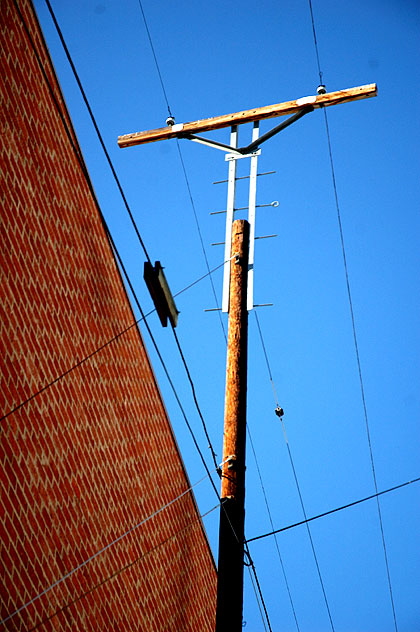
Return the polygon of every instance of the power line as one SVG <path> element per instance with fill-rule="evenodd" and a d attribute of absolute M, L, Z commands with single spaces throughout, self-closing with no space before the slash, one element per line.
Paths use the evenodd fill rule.
<path fill-rule="evenodd" d="M 177 147 L 182 168 L 198 232 L 200 243 L 208 272 L 209 274 L 210 268 L 198 218 L 187 172 L 178 139 L 177 141 Z M 164 96 L 168 109 L 169 114 L 172 115 L 159 65 L 143 8 L 141 0 L 139 0 L 139 3 L 149 40 L 156 66 Z M 215 455 L 207 431 L 203 418 L 196 399 L 194 385 L 180 347 L 179 342 L 174 330 L 173 330 L 178 347 L 188 375 L 199 415 L 202 420 L 205 433 L 208 439 L 213 458 L 215 461 Z M 263 605 L 266 618 L 271 632 L 271 628 L 267 611 L 254 565 L 252 562 L 251 567 L 254 575 L 261 601 Z M 223 334 L 227 343 L 227 338 L 222 318 L 219 311 L 219 318 Z M 210 275 L 210 280 L 216 306 L 217 304 L 217 298 L 212 277 Z M 235 538 L 238 539 L 237 535 L 225 511 L 225 513 Z M 221 505 L 223 511 L 223 503 Z"/>
<path fill-rule="evenodd" d="M 269 632 L 272 632 L 270 621 L 267 609 L 263 595 L 260 583 L 257 575 L 255 566 L 250 554 L 248 545 L 246 540 L 245 542 L 245 553 L 248 560 L 248 565 L 252 572 L 253 578 L 255 582 L 257 592 L 263 609 L 266 622 L 268 626 Z M 255 585 L 254 590 L 255 592 Z"/>
<path fill-rule="evenodd" d="M 128 564 L 122 567 L 112 574 L 71 601 L 66 604 L 30 629 L 26 632 L 32 632 L 52 619 L 59 614 L 64 611 L 90 594 L 139 562 L 175 537 L 179 535 L 196 524 L 200 520 L 207 516 L 213 511 L 219 507 L 219 503 L 212 508 L 203 514 L 202 514 L 190 523 L 177 531 L 167 538 L 141 555 Z"/>
<path fill-rule="evenodd" d="M 180 408 L 207 473 L 216 493 L 217 491 L 192 429 L 187 418 L 167 369 L 138 300 L 121 258 L 116 248 L 96 199 L 89 176 L 81 156 L 78 157 L 81 164 L 105 227 L 108 238 L 113 248 L 136 303 L 144 321 L 149 334 Z M 46 0 L 47 5 L 75 77 L 104 152 L 125 205 L 140 243 L 148 260 L 150 259 L 128 203 L 104 142 L 75 67 L 56 19 L 49 0 Z M 208 274 L 203 277 L 210 276 L 213 292 L 217 301 L 210 269 L 205 251 L 194 203 L 188 178 L 181 152 L 178 144 L 181 162 L 188 189 L 204 255 L 207 266 Z M 139 0 L 140 6 L 161 82 L 169 113 L 171 112 L 150 34 L 141 2 Z M 219 314 L 224 335 L 226 339 L 223 323 Z M 255 577 L 259 585 L 254 567 Z M 72 146 L 76 149 L 74 142 Z"/>
<path fill-rule="evenodd" d="M 70 65 L 84 102 L 87 109 L 93 125 L 106 158 L 119 191 L 125 207 L 142 248 L 146 257 L 149 262 L 151 261 L 145 245 L 143 241 L 121 184 L 113 164 L 92 110 L 79 76 L 65 41 L 61 30 L 49 0 L 45 0 L 67 58 Z"/>
<path fill-rule="evenodd" d="M 4 624 L 16 615 L 34 603 L 49 592 L 54 588 L 66 580 L 76 572 L 88 564 L 100 555 L 109 549 L 131 533 L 179 500 L 184 497 L 187 493 L 191 492 L 193 488 L 202 482 L 207 477 L 205 476 L 179 495 L 174 499 L 170 501 L 129 529 L 85 560 L 30 600 L 17 609 L 5 618 L 0 621 L 0 625 Z"/>
<path fill-rule="evenodd" d="M 326 128 L 328 147 L 334 191 L 342 252 L 347 292 L 349 304 L 353 337 L 357 365 L 362 403 L 371 465 L 372 475 L 374 484 L 375 492 L 378 492 L 377 480 L 370 433 L 370 426 L 368 416 L 364 385 L 355 319 L 347 262 L 344 238 L 339 205 L 330 136 L 327 115 L 324 108 L 324 115 Z M 379 501 L 379 497 L 377 497 L 377 506 L 386 571 L 391 604 L 395 629 L 398 632 L 395 607 L 386 544 L 383 525 L 382 513 Z"/>
<path fill-rule="evenodd" d="M 81 360 L 62 373 L 43 387 L 24 400 L 0 418 L 1 422 L 47 390 L 48 389 L 68 375 L 74 370 L 82 365 L 113 342 L 129 331 L 139 323 L 143 319 L 139 319 L 114 336 L 114 337 L 108 340 L 102 345 L 86 356 Z"/>
<path fill-rule="evenodd" d="M 152 309 L 127 327 L 98 347 L 79 361 L 70 367 L 51 381 L 31 395 L 1 417 L 0 422 L 7 418 L 21 408 L 72 372 L 105 348 L 125 334 L 133 328 L 138 325 L 157 310 Z M 201 281 L 209 275 L 206 273 L 173 295 L 176 297 L 180 295 Z M 209 272 L 212 274 L 226 263 L 224 262 Z M 112 243 L 114 250 L 116 244 Z"/>
<path fill-rule="evenodd" d="M 328 118 L 326 108 L 324 108 L 324 116 L 329 156 L 331 172 L 339 231 L 348 299 L 350 311 L 352 329 L 360 388 L 370 459 L 375 492 L 378 492 L 377 480 L 370 434 L 369 422 L 365 395 L 364 382 L 362 373 L 355 319 L 347 262 L 346 252 L 337 187 L 331 141 L 329 129 Z M 377 507 L 386 572 L 391 605 L 395 629 L 398 632 L 397 622 L 388 557 L 384 532 L 382 515 L 379 500 L 379 496 L 377 496 Z M 323 83 L 320 62 L 314 17 L 311 0 L 309 0 L 309 6 L 311 18 L 314 42 L 317 60 L 319 75 L 321 84 Z"/>
<path fill-rule="evenodd" d="M 217 495 L 217 490 L 203 455 L 201 451 L 178 395 L 165 363 L 157 345 L 140 304 L 136 293 L 127 272 L 121 257 L 116 247 L 96 198 L 94 190 L 88 173 L 82 157 L 77 146 L 74 142 L 66 121 L 62 113 L 58 102 L 42 63 L 23 17 L 15 0 L 14 1 L 18 12 L 32 46 L 42 73 L 47 84 L 55 104 L 58 110 L 68 137 L 75 152 L 102 221 L 113 252 L 115 255 L 138 308 L 147 330 L 156 352 L 164 370 L 169 383 L 172 389 L 196 448 L 199 454 L 210 481 Z M 69 62 L 72 60 L 54 15 L 54 23 L 61 35 L 60 38 L 66 51 Z M 77 75 L 76 70 L 73 63 L 71 62 L 73 70 Z M 39 393 L 32 395 L 29 399 L 33 399 Z M 66 372 L 66 374 L 77 367 L 75 366 Z M 40 390 L 43 392 L 49 385 Z M 131 329 L 137 322 L 130 325 Z M 53 13 L 50 5 L 50 11 L 53 17 Z M 61 375 L 54 383 L 63 377 Z M 17 407 L 19 408 L 24 405 L 25 402 Z M 82 89 L 79 79 L 79 87 Z M 87 100 L 85 97 L 85 102 L 87 105 Z M 7 415 L 11 414 L 11 410 Z M 96 127 L 99 134 L 99 129 Z"/>
<path fill-rule="evenodd" d="M 216 470 L 220 476 L 221 472 L 220 467 L 217 462 L 216 458 L 216 454 L 213 448 L 211 440 L 208 433 L 207 427 L 198 402 L 197 398 L 194 384 L 188 367 L 186 362 L 185 357 L 180 345 L 179 339 L 177 335 L 174 327 L 172 327 L 173 334 L 187 375 L 191 388 L 194 402 L 199 415 L 208 444 Z"/>
<path fill-rule="evenodd" d="M 137 236 L 145 254 L 150 263 L 150 258 L 144 244 L 118 177 L 107 150 L 95 118 L 82 85 L 78 74 L 60 28 L 53 11 L 49 0 L 46 0 L 47 5 L 64 50 L 74 75 L 93 124 L 119 190 Z M 108 229 L 107 230 L 108 234 L 127 282 L 141 315 L 157 353 L 184 417 L 185 421 L 211 481 L 212 480 L 204 458 L 199 447 L 190 424 L 183 409 L 175 388 L 157 345 L 146 320 L 134 289 L 124 265 Z M 154 56 L 157 64 L 157 61 L 149 31 L 147 29 Z M 145 24 L 147 25 L 143 9 L 139 0 Z M 212 274 L 208 266 L 208 275 Z M 163 84 L 159 68 L 158 69 L 161 80 Z M 185 166 L 184 171 L 186 177 Z"/>
<path fill-rule="evenodd" d="M 145 318 L 137 296 L 121 260 L 119 258 L 120 264 L 124 272 L 131 291 L 138 308 L 143 318 L 144 323 L 161 364 L 179 407 L 184 418 L 184 420 L 189 431 L 196 449 L 199 455 L 212 485 L 217 495 L 217 490 L 211 475 L 207 464 L 203 454 L 200 448 L 191 425 L 186 414 L 172 379 L 169 374 L 168 369 L 149 326 L 148 322 Z"/>
<path fill-rule="evenodd" d="M 309 6 L 311 18 L 313 36 L 316 56 L 317 62 L 318 71 L 320 84 L 323 84 L 323 74 L 321 70 L 320 60 L 316 33 L 314 17 L 313 12 L 312 4 L 311 0 L 307 0 L 309 1 Z"/>
<path fill-rule="evenodd" d="M 182 169 L 189 197 L 192 210 L 196 225 L 200 243 L 207 270 L 209 273 L 210 267 L 199 221 L 192 193 L 189 179 L 178 138 L 177 141 L 177 148 Z M 162 90 L 167 107 L 170 116 L 173 116 L 170 106 L 162 74 L 155 50 L 149 27 L 141 0 L 139 0 L 139 4 L 148 38 Z M 224 337 L 226 342 L 227 338 L 225 329 L 221 314 L 222 313 L 218 312 L 219 319 Z M 212 278 L 210 276 L 210 281 L 213 295 L 215 300 L 215 305 L 218 304 L 214 283 Z"/>
<path fill-rule="evenodd" d="M 201 458 L 208 477 L 217 495 L 217 490 L 208 467 L 202 454 L 192 428 L 184 411 L 174 386 L 146 319 L 122 260 L 113 240 L 96 198 L 92 184 L 84 162 L 77 145 L 76 145 L 66 119 L 61 111 L 60 106 L 38 53 L 34 42 L 21 12 L 15 0 L 15 5 L 37 60 L 41 73 L 45 80 L 64 127 L 65 132 L 74 151 L 99 214 L 103 223 L 107 237 L 111 246 L 112 251 L 116 256 L 142 317 L 140 320 L 144 320 L 147 329 L 157 354 L 166 374 L 168 380 L 172 388 L 194 442 L 196 448 Z M 44 391 L 50 386 L 61 379 L 100 350 L 125 333 L 137 324 L 137 320 L 123 331 L 93 352 L 83 360 L 72 367 L 52 382 L 41 389 L 5 416 L 7 416 Z M 56 28 L 59 27 L 55 19 Z M 62 40 L 64 46 L 66 43 Z"/>
<path fill-rule="evenodd" d="M 287 576 L 279 545 L 277 536 L 274 534 L 275 545 L 277 551 L 284 580 L 296 626 L 298 632 L 300 630 L 295 609 Z M 274 532 L 274 525 L 271 512 L 269 505 L 267 496 L 256 454 L 252 437 L 249 427 L 249 425 L 247 425 L 248 434 L 250 441 L 251 448 L 253 453 L 260 482 L 271 527 Z"/>
<path fill-rule="evenodd" d="M 194 217 L 199 237 L 201 247 L 207 270 L 209 270 L 210 266 L 205 248 L 200 225 L 194 202 L 188 177 L 180 146 L 178 138 L 177 140 L 177 147 L 185 180 Z M 227 344 L 227 337 L 224 324 L 222 318 L 221 312 L 218 311 L 219 320 L 225 341 Z M 211 284 L 213 296 L 215 301 L 215 305 L 219 304 L 218 303 L 215 287 L 212 278 L 210 277 Z"/>
<path fill-rule="evenodd" d="M 305 507 L 295 466 L 286 432 L 284 422 L 282 416 L 280 418 L 290 463 L 292 470 L 299 498 L 302 511 L 305 519 L 302 523 L 306 525 L 309 540 L 322 592 L 332 631 L 335 630 L 330 608 L 320 567 L 308 521 Z M 280 410 L 279 402 L 278 402 L 270 365 L 262 333 L 257 314 L 255 314 L 266 363 L 271 382 L 276 403 L 276 410 Z"/>
<path fill-rule="evenodd" d="M 141 0 L 139 0 L 139 4 L 143 19 L 149 42 L 152 52 L 157 71 L 159 78 L 163 94 L 167 107 L 169 115 L 172 116 L 172 112 L 170 108 L 169 102 L 163 79 L 153 43 L 150 31 L 148 25 L 143 7 Z"/>
<path fill-rule="evenodd" d="M 371 495 L 364 498 L 317 515 L 279 529 L 267 533 L 262 535 L 247 539 L 247 543 L 268 537 L 275 534 L 283 532 L 308 523 L 349 508 L 373 499 L 412 484 L 420 481 L 420 477 L 419 477 L 393 487 Z"/>

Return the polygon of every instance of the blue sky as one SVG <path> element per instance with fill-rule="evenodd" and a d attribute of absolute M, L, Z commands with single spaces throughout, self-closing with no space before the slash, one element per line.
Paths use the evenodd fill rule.
<path fill-rule="evenodd" d="M 354 0 L 350 3 L 312 0 L 323 81 L 330 91 L 376 82 L 380 91 L 376 98 L 328 108 L 327 113 L 368 420 L 378 491 L 419 478 L 420 343 L 419 336 L 420 138 L 418 117 L 420 8 L 414 0 Z M 284 422 L 307 517 L 311 517 L 375 493 L 323 113 L 318 109 L 263 145 L 258 171 L 277 171 L 258 179 L 257 204 L 279 201 L 279 206 L 258 209 L 256 235 L 279 235 L 256 243 L 255 303 L 274 303 L 257 311 L 279 402 L 285 410 Z M 223 249 L 210 243 L 224 240 L 224 215 L 208 215 L 226 206 L 226 186 L 212 183 L 228 176 L 223 153 L 184 140 L 179 143 L 191 191 L 186 184 L 176 141 L 166 141 L 123 150 L 116 146 L 117 135 L 164 126 L 168 111 L 138 0 L 55 0 L 51 3 L 151 259 L 161 261 L 174 294 L 207 272 L 196 221 L 195 210 L 211 270 L 223 262 Z M 142 0 L 170 108 L 179 123 L 293 99 L 315 93 L 319 80 L 308 1 L 174 2 Z M 395 630 L 376 503 L 375 499 L 311 523 L 311 532 L 334 628 L 342 632 Z M 248 445 L 246 537 L 251 538 L 271 531 L 258 472 L 259 468 L 275 529 L 304 519 L 281 425 L 274 413 L 275 403 L 253 311 L 249 314 L 248 424 L 258 463 Z M 332 629 L 305 525 L 280 533 L 277 539 L 297 619 L 296 625 L 273 536 L 249 544 L 273 630 L 323 631 Z M 34 1 L 100 203 L 145 313 L 153 307 L 142 278 L 144 256 L 125 210 L 43 0 Z M 180 316 L 177 330 L 215 450 L 221 459 L 226 343 L 217 313 L 203 311 L 216 305 L 208 277 L 176 298 Z M 420 483 L 414 483 L 380 498 L 397 625 L 400 632 L 413 632 L 420 628 L 419 588 Z M 208 464 L 212 461 L 171 329 L 162 329 L 155 314 L 148 321 Z M 148 335 L 141 328 L 192 484 L 205 472 Z M 265 630 L 247 572 L 243 618 L 249 631 Z M 217 501 L 207 480 L 195 488 L 201 513 L 209 511 Z M 217 552 L 218 511 L 203 518 L 212 548 Z M 238 184 L 237 206 L 247 205 L 246 180 Z M 251 126 L 240 127 L 241 145 L 250 142 Z M 219 303 L 222 277 L 220 269 L 213 276 Z M 229 130 L 220 130 L 211 137 L 228 143 Z M 246 175 L 250 165 L 242 159 L 238 175 Z M 278 122 L 272 119 L 261 124 L 264 133 Z"/>

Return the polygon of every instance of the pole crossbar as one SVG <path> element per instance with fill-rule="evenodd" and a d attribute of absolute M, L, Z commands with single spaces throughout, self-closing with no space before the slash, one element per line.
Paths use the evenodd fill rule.
<path fill-rule="evenodd" d="M 314 108 L 320 108 L 377 96 L 377 85 L 373 83 L 365 85 L 333 92 L 305 97 L 290 101 L 239 112 L 188 122 L 151 130 L 127 134 L 118 137 L 118 144 L 121 148 L 174 138 L 180 138 L 186 134 L 192 134 L 224 128 L 232 126 L 296 113 L 305 106 L 310 105 Z"/>

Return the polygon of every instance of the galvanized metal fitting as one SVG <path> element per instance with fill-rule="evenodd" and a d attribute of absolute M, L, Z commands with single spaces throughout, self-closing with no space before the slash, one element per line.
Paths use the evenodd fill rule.
<path fill-rule="evenodd" d="M 228 455 L 226 459 L 228 465 L 227 466 L 228 469 L 235 469 L 236 463 L 236 455 Z"/>

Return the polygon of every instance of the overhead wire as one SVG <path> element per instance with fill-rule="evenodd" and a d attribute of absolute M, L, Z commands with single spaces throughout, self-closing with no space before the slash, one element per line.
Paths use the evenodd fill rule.
<path fill-rule="evenodd" d="M 219 503 L 209 510 L 199 516 L 190 523 L 180 529 L 172 534 L 167 538 L 151 548 L 133 560 L 128 564 L 120 568 L 109 576 L 102 580 L 97 584 L 91 587 L 76 598 L 66 604 L 28 630 L 26 632 L 32 632 L 51 620 L 56 616 L 84 598 L 85 597 L 115 578 L 144 559 L 144 558 L 153 553 L 159 548 L 191 527 L 211 513 L 216 509 L 219 508 Z"/>
<path fill-rule="evenodd" d="M 182 498 L 207 477 L 205 476 L 191 486 L 176 497 L 130 528 L 86 559 L 38 594 L 13 612 L 0 621 L 0 625 L 4 624 L 15 616 L 34 603 L 53 589 L 65 581 L 75 573 L 82 568 L 119 542 L 128 535 Z"/>
<path fill-rule="evenodd" d="M 218 496 L 217 489 L 211 476 L 207 464 L 199 446 L 191 425 L 186 414 L 162 356 L 146 320 L 134 289 L 125 267 L 108 229 L 100 208 L 97 203 L 99 212 L 105 225 L 108 237 L 114 250 L 130 290 L 144 321 L 153 345 L 163 368 L 168 381 L 170 385 L 189 431 L 196 449 L 197 450 L 210 481 L 217 496 Z M 62 33 L 60 39 L 64 43 L 67 56 L 71 62 L 70 53 L 65 43 Z M 53 19 L 54 23 L 57 29 L 61 32 L 57 20 Z M 208 267 L 208 274 L 200 277 L 201 280 L 212 273 Z M 77 74 L 73 61 L 71 65 L 73 72 Z M 84 173 L 90 183 L 90 178 L 85 168 Z M 77 82 L 81 91 L 83 89 L 79 78 Z M 131 221 L 135 224 L 133 215 L 130 212 Z M 87 97 L 83 90 L 85 104 L 87 102 Z M 94 120 L 93 112 L 89 106 L 89 111 Z M 54 14 L 51 5 L 49 5 L 50 13 Z M 95 124 L 95 128 L 99 134 L 99 128 Z M 237 537 L 235 533 L 232 524 L 231 527 L 236 538 Z M 93 187 L 91 185 L 92 194 L 94 195 Z M 141 239 L 138 229 L 135 227 L 138 234 Z M 83 165 L 83 159 L 80 158 Z M 105 144 L 101 143 L 102 147 Z"/>
<path fill-rule="evenodd" d="M 267 623 L 269 632 L 272 632 L 272 629 L 268 612 L 267 608 L 261 587 L 257 574 L 255 566 L 250 554 L 248 544 L 246 539 L 244 544 L 245 548 L 245 554 L 248 561 L 247 565 L 251 570 L 253 578 L 253 582 L 254 591 L 259 598 L 264 615 L 262 618 L 264 626 L 266 630 L 265 622 Z"/>
<path fill-rule="evenodd" d="M 141 307 L 124 265 L 110 233 L 96 199 L 91 181 L 83 160 L 77 147 L 74 143 L 68 130 L 67 132 L 82 168 L 87 181 L 105 227 L 106 233 L 115 254 L 117 258 L 138 308 L 142 316 L 140 320 L 144 320 L 146 327 L 174 394 L 188 428 L 192 436 L 195 446 L 199 453 L 204 466 L 216 493 L 217 491 L 204 458 L 202 454 L 171 379 Z M 49 0 L 46 1 L 47 6 L 72 70 L 95 129 L 111 170 L 138 238 L 148 261 L 150 262 L 150 258 L 137 226 L 118 177 L 107 150 L 92 110 L 90 106 L 79 77 L 66 44 L 57 20 Z M 216 297 L 210 269 L 205 251 L 191 190 L 182 155 L 178 146 L 182 165 L 187 184 L 200 237 L 207 265 L 208 274 L 202 277 L 210 276 L 211 283 L 213 287 L 214 296 Z M 32 396 L 6 415 L 7 416 L 38 395 L 82 363 L 82 361 L 67 371 L 61 376 Z M 256 574 L 255 566 L 253 566 L 253 572 L 259 586 L 259 584 Z M 222 329 L 226 339 L 226 335 L 224 329 L 223 322 L 221 321 Z M 137 321 L 128 327 L 127 330 L 135 326 Z M 149 38 L 152 45 L 149 28 L 147 28 Z M 51 92 L 55 101 L 56 101 L 54 93 L 50 86 Z M 119 333 L 114 339 L 122 335 L 125 331 Z M 141 7 L 143 17 L 146 22 L 142 5 Z M 113 339 L 103 345 L 102 348 L 114 340 Z M 153 49 L 155 61 L 158 67 L 156 56 Z M 48 78 L 43 70 L 44 75 L 49 85 Z M 66 122 L 61 114 L 64 125 L 66 126 Z M 57 102 L 56 104 L 60 113 L 61 111 Z M 168 112 L 171 114 L 168 102 Z M 38 59 L 39 64 L 42 66 L 42 62 Z M 166 91 L 164 90 L 166 100 L 167 100 Z M 31 42 L 35 51 L 35 45 Z M 165 88 L 162 80 L 162 87 Z M 92 357 L 94 352 L 88 357 Z M 261 592 L 260 598 L 263 599 Z M 159 74 L 161 79 L 160 69 Z M 141 0 L 139 2 L 141 6 Z"/>
<path fill-rule="evenodd" d="M 150 262 L 150 258 L 138 228 L 132 212 L 104 141 L 95 117 L 82 84 L 76 68 L 51 5 L 50 0 L 45 0 L 67 58 L 72 70 L 86 107 L 88 111 L 103 150 L 120 193 L 134 229 L 148 261 Z M 216 468 L 217 464 L 215 457 L 215 453 L 211 444 L 203 416 L 202 415 L 196 397 L 190 374 L 176 334 L 175 337 L 182 360 L 187 371 L 187 375 L 193 390 L 193 395 L 204 429 L 208 441 Z M 153 55 L 168 108 L 169 114 L 171 113 L 167 95 L 164 85 L 152 40 L 141 1 L 139 3 Z M 194 203 L 192 196 L 185 166 L 179 146 L 178 147 L 181 161 L 198 229 L 202 246 L 204 247 Z M 207 276 L 211 277 L 211 272 L 207 257 L 206 256 L 207 272 Z M 211 280 L 213 288 L 214 290 L 214 285 Z M 133 295 L 135 294 L 131 287 Z"/>
<path fill-rule="evenodd" d="M 326 108 L 323 108 L 331 173 L 339 232 L 349 307 L 358 374 L 365 425 L 375 492 L 378 492 L 377 480 L 370 431 L 370 425 L 368 415 L 361 364 L 353 303 L 347 261 L 346 251 L 337 186 L 330 133 Z M 384 531 L 382 514 L 379 499 L 377 495 L 377 508 L 388 586 L 395 630 L 398 632 L 398 627 L 391 578 L 387 549 Z M 323 83 L 318 46 L 314 16 L 311 0 L 309 0 L 309 6 L 319 75 L 321 84 Z"/>
<path fill-rule="evenodd" d="M 191 204 L 197 228 L 203 254 L 208 271 L 210 268 L 199 222 L 188 176 L 178 139 L 177 140 L 177 146 L 180 160 Z M 139 0 L 142 15 L 148 36 L 149 42 L 152 50 L 155 63 L 160 80 L 164 96 L 170 116 L 172 116 L 172 111 L 170 107 L 162 76 L 145 14 L 141 0 Z M 268 625 L 271 632 L 271 628 L 268 615 L 263 596 L 256 572 L 255 565 L 252 563 L 251 567 L 257 586 L 258 593 L 261 600 Z M 194 386 L 188 369 L 183 354 L 181 353 L 190 382 L 192 389 L 194 398 L 196 401 Z M 227 337 L 223 321 L 219 311 L 219 316 L 221 327 L 226 342 Z M 217 305 L 217 297 L 213 281 L 210 275 L 210 280 L 216 305 Z M 234 535 L 236 539 L 239 539 L 228 517 L 226 511 L 225 514 L 228 519 Z M 212 452 L 213 459 L 215 460 L 215 454 L 210 442 L 209 446 Z M 176 341 L 179 347 L 179 341 L 175 334 Z M 221 505 L 223 511 L 223 503 Z M 199 412 L 201 417 L 201 410 Z"/>
<path fill-rule="evenodd" d="M 145 27 L 155 64 L 159 78 L 164 97 L 167 107 L 169 115 L 173 116 L 170 106 L 162 75 L 160 69 L 155 50 L 153 42 L 151 35 L 146 18 L 143 6 L 141 0 L 139 0 L 139 5 L 142 15 Z"/>
<path fill-rule="evenodd" d="M 87 108 L 102 148 L 104 152 L 121 195 L 125 206 L 139 241 L 148 260 L 150 263 L 150 259 L 124 192 L 106 147 L 91 107 L 88 100 L 76 68 L 49 0 L 45 0 L 52 19 L 60 40 L 82 96 L 84 102 Z M 208 468 L 185 412 L 177 393 L 162 356 L 150 329 L 139 302 L 138 298 L 122 260 L 113 240 L 102 213 L 98 204 L 97 204 L 99 212 L 106 227 L 107 233 L 112 245 L 133 297 L 141 314 L 147 330 L 174 394 L 194 443 L 197 450 L 209 476 L 210 481 L 213 482 L 209 473 Z M 211 272 L 208 267 L 208 273 L 211 279 Z"/>
<path fill-rule="evenodd" d="M 172 327 L 173 335 L 181 357 L 191 388 L 192 392 L 193 399 L 201 421 L 206 438 L 208 442 L 208 448 L 210 449 L 213 461 L 217 472 L 221 475 L 221 469 L 217 462 L 216 458 L 216 454 L 213 447 L 208 431 L 207 426 L 200 408 L 197 398 L 195 386 L 183 352 L 176 331 L 174 327 Z"/>
<path fill-rule="evenodd" d="M 147 260 L 151 262 L 149 255 L 135 220 L 129 204 L 120 181 L 106 146 L 86 94 L 74 63 L 51 5 L 50 0 L 45 0 L 47 6 L 66 56 L 66 57 L 71 68 L 84 102 L 87 109 L 101 146 L 117 186 L 127 212 Z"/>
<path fill-rule="evenodd" d="M 317 62 L 318 71 L 320 84 L 323 84 L 323 74 L 321 70 L 321 67 L 319 54 L 317 38 L 313 11 L 312 4 L 311 0 L 308 0 L 311 18 L 312 29 L 315 48 L 315 51 Z"/>
<path fill-rule="evenodd" d="M 317 515 L 281 528 L 277 529 L 264 534 L 247 539 L 248 543 L 262 539 L 300 526 L 319 519 L 350 508 L 381 496 L 400 489 L 407 486 L 420 481 L 420 477 L 418 477 L 395 486 L 368 496 L 331 510 L 327 511 Z"/>
<path fill-rule="evenodd" d="M 205 247 L 200 224 L 198 217 L 189 179 L 186 168 L 179 141 L 180 140 L 176 139 L 178 153 L 190 201 L 202 251 L 202 252 L 208 272 L 210 269 L 210 265 Z M 173 117 L 173 116 L 163 78 L 158 60 L 143 6 L 142 1 L 138 0 L 144 24 L 148 38 L 156 68 L 159 78 L 165 102 L 170 116 Z M 227 341 L 227 337 L 224 324 L 220 312 L 218 312 L 219 320 L 225 341 Z M 210 281 L 216 306 L 218 304 L 216 290 L 212 279 L 210 276 Z"/>
<path fill-rule="evenodd" d="M 17 405 L 6 413 L 0 417 L 0 422 L 8 417 L 24 406 L 72 372 L 105 348 L 142 322 L 155 312 L 156 308 L 154 308 L 148 312 L 112 337 L 60 374 Z M 206 273 L 173 295 L 175 297 L 179 296 L 201 281 L 209 275 Z M 224 262 L 212 269 L 209 274 L 212 274 L 226 264 Z"/>
<path fill-rule="evenodd" d="M 203 454 L 200 448 L 191 425 L 180 400 L 172 379 L 169 374 L 168 370 L 146 319 L 133 286 L 124 265 L 121 257 L 114 243 L 111 235 L 107 229 L 109 239 L 110 239 L 119 263 L 123 272 L 132 295 L 141 314 L 147 330 L 164 371 L 167 379 L 170 385 L 185 422 L 192 438 L 193 442 L 201 460 L 211 484 L 220 502 L 218 492 Z M 70 53 L 66 45 L 57 21 L 54 16 L 54 22 L 61 35 L 60 38 L 62 42 L 73 71 L 77 76 L 77 71 L 71 59 Z M 144 246 L 133 216 L 130 209 L 129 214 L 143 248 L 148 259 L 150 261 Z M 77 83 L 84 96 L 83 97 L 86 104 L 88 107 L 88 101 L 79 78 Z M 212 284 L 211 274 L 212 272 L 207 264 L 207 274 L 200 277 L 200 280 L 209 276 Z M 89 105 L 88 109 L 92 119 L 94 121 L 94 117 L 93 112 Z M 189 187 L 189 184 L 184 163 L 182 162 L 186 179 Z M 205 425 L 204 419 L 202 418 L 201 411 L 199 410 L 206 433 L 208 435 Z M 238 539 L 232 524 L 229 522 L 235 537 Z M 45 1 L 48 2 L 51 14 L 54 15 L 52 8 L 48 0 Z M 95 128 L 99 136 L 100 134 L 99 129 L 95 121 L 95 127 Z M 224 262 L 215 268 L 216 270 L 227 262 Z M 112 166 L 112 171 L 115 178 L 116 175 L 115 170 Z M 100 142 L 105 151 L 106 151 L 104 143 Z M 218 473 L 221 467 L 216 464 Z M 191 200 L 193 202 L 190 188 L 189 188 Z M 212 453 L 214 456 L 214 451 L 210 443 Z M 182 353 L 182 357 L 185 365 L 185 358 Z M 144 19 L 145 20 L 144 11 L 142 11 Z M 98 204 L 99 212 L 102 214 Z M 196 402 L 198 409 L 199 409 L 197 400 Z M 191 287 L 194 283 L 187 286 Z M 157 63 L 156 55 L 154 54 L 156 61 Z M 148 31 L 149 35 L 150 37 L 150 31 Z M 103 220 L 106 226 L 104 218 Z"/>
<path fill-rule="evenodd" d="M 303 522 L 306 526 L 309 541 L 317 572 L 318 578 L 320 585 L 331 628 L 334 632 L 335 628 L 321 570 L 312 535 L 307 519 L 307 515 L 295 466 L 282 415 L 281 414 L 280 419 L 289 459 L 302 511 L 305 519 Z M 280 407 L 275 388 L 269 360 L 265 345 L 263 336 L 257 313 L 255 312 L 256 321 L 268 372 L 272 386 L 277 411 Z"/>
<path fill-rule="evenodd" d="M 36 57 L 42 74 L 47 84 L 52 97 L 63 124 L 66 133 L 80 165 L 100 217 L 104 225 L 106 234 L 111 246 L 112 251 L 116 257 L 128 285 L 144 322 L 170 385 L 172 389 L 196 448 L 202 461 L 204 468 L 216 494 L 218 497 L 218 492 L 205 459 L 198 444 L 196 437 L 187 417 L 163 359 L 149 326 L 123 262 L 113 240 L 96 198 L 94 190 L 86 167 L 77 145 L 74 141 L 73 137 L 55 94 L 37 51 L 35 44 L 32 38 L 23 16 L 15 0 L 14 1 L 15 5 Z M 134 323 L 128 327 L 133 327 L 138 323 Z M 51 384 L 40 390 L 44 391 Z M 116 338 L 126 332 L 122 331 Z M 38 393 L 28 399 L 33 399 Z M 56 26 L 58 27 L 57 21 L 55 20 Z M 72 370 L 77 367 L 73 367 L 69 370 Z M 20 408 L 24 403 L 17 407 Z"/>
<path fill-rule="evenodd" d="M 300 629 L 292 596 L 290 586 L 288 581 L 285 567 L 281 553 L 278 539 L 274 533 L 274 540 L 281 569 L 293 615 L 296 627 L 299 632 Z M 251 447 L 253 454 L 262 491 L 271 527 L 274 532 L 274 524 L 264 484 L 256 453 L 249 426 L 248 424 L 247 429 Z M 247 540 L 248 543 L 251 540 Z"/>

